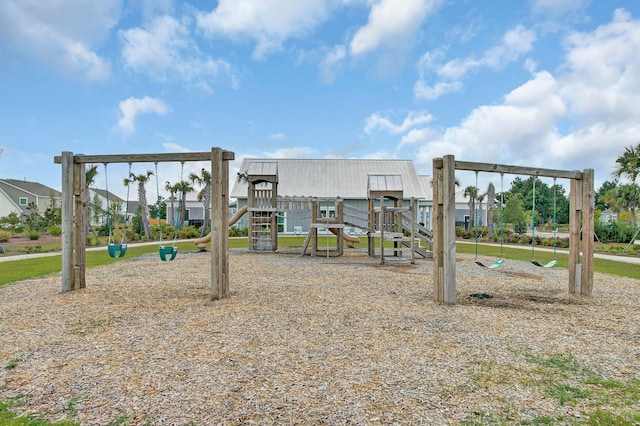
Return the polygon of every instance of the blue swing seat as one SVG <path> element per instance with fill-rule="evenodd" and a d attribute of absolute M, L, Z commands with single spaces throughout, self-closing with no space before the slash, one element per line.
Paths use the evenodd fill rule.
<path fill-rule="evenodd" d="M 115 258 L 120 258 L 125 256 L 127 249 L 128 248 L 126 244 L 118 244 L 114 243 L 108 245 L 108 252 L 110 257 Z"/>
<path fill-rule="evenodd" d="M 178 252 L 178 247 L 176 246 L 160 246 L 159 249 L 159 255 L 161 260 L 164 261 L 170 261 L 174 260 Z"/>

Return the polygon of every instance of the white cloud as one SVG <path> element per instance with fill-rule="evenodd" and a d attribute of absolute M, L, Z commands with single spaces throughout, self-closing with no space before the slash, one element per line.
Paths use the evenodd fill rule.
<path fill-rule="evenodd" d="M 163 142 L 162 145 L 164 149 L 165 152 L 173 153 L 174 152 L 182 152 L 180 153 L 189 152 L 193 151 L 189 149 L 188 148 L 174 142 Z"/>
<path fill-rule="evenodd" d="M 304 35 L 326 20 L 331 6 L 336 1 L 316 0 L 297 1 L 283 0 L 220 0 L 216 8 L 208 13 L 202 13 L 197 16 L 197 26 L 208 35 L 212 36 L 220 34 L 230 37 L 246 37 L 255 40 L 257 44 L 253 52 L 254 58 L 262 58 L 271 52 L 280 50 L 284 42 L 291 37 L 299 37 Z"/>
<path fill-rule="evenodd" d="M 429 86 L 422 80 L 418 80 L 414 86 L 414 94 L 417 99 L 428 100 L 434 100 L 448 93 L 459 91 L 462 87 L 462 83 L 458 81 L 450 82 L 445 82 L 439 81 L 433 86 Z"/>
<path fill-rule="evenodd" d="M 532 10 L 536 13 L 549 15 L 553 17 L 563 15 L 570 12 L 574 12 L 579 10 L 586 6 L 591 0 L 534 0 L 532 3 Z"/>
<path fill-rule="evenodd" d="M 640 21 L 632 19 L 628 13 L 618 9 L 611 22 L 590 32 L 574 32 L 565 39 L 566 55 L 555 76 L 548 71 L 536 72 L 529 81 L 506 94 L 501 105 L 478 106 L 457 126 L 446 129 L 440 134 L 431 137 L 421 145 L 417 155 L 419 165 L 429 168 L 433 157 L 452 153 L 461 159 L 494 163 L 521 164 L 534 167 L 554 168 L 570 170 L 592 168 L 596 171 L 596 180 L 602 181 L 609 178 L 616 158 L 624 148 L 637 142 L 640 131 L 640 54 Z"/>
<path fill-rule="evenodd" d="M 151 21 L 143 28 L 139 27 L 120 32 L 123 45 L 122 54 L 126 67 L 138 72 L 146 73 L 157 79 L 175 78 L 186 81 L 195 80 L 196 87 L 208 92 L 213 91 L 206 82 L 202 80 L 222 73 L 231 74 L 231 67 L 225 60 L 216 60 L 201 53 L 191 36 L 189 26 L 190 22 L 188 18 L 177 19 L 171 16 L 160 16 Z"/>
<path fill-rule="evenodd" d="M 430 128 L 420 128 L 418 129 L 412 129 L 401 138 L 400 146 L 407 145 L 415 144 L 426 141 L 432 138 L 436 133 L 434 129 Z"/>
<path fill-rule="evenodd" d="M 388 151 L 382 150 L 378 151 L 367 154 L 361 157 L 361 158 L 366 159 L 396 159 L 398 158 L 396 153 Z"/>
<path fill-rule="evenodd" d="M 622 10 L 617 10 L 611 23 L 600 27 L 590 33 L 572 33 L 567 40 L 568 52 L 564 67 L 565 73 L 562 77 L 563 85 L 563 93 L 578 120 L 585 123 L 596 121 L 612 124 L 616 122 L 636 122 L 640 116 L 640 55 L 640 21 L 631 19 L 630 15 Z"/>
<path fill-rule="evenodd" d="M 135 131 L 135 121 L 138 115 L 142 114 L 153 113 L 163 116 L 167 114 L 171 110 L 162 100 L 146 96 L 143 98 L 135 98 L 131 97 L 119 103 L 119 109 L 122 116 L 118 122 L 118 126 L 124 133 L 131 133 Z"/>
<path fill-rule="evenodd" d="M 274 140 L 282 140 L 286 139 L 286 135 L 283 133 L 276 133 L 269 135 L 269 139 Z"/>
<path fill-rule="evenodd" d="M 110 64 L 94 50 L 93 46 L 103 41 L 120 18 L 121 0 L 108 0 L 96 2 L 87 2 L 82 0 L 30 1 L 6 0 L 0 3 L 0 52 L 4 51 L 8 52 L 6 59 L 13 61 L 21 61 L 27 58 L 31 61 L 44 63 L 64 73 L 71 74 L 80 73 L 90 80 L 104 80 L 110 76 Z"/>
<path fill-rule="evenodd" d="M 472 56 L 464 58 L 457 58 L 442 64 L 438 61 L 445 55 L 441 50 L 425 53 L 418 62 L 419 79 L 414 86 L 414 95 L 416 99 L 433 100 L 445 94 L 457 91 L 462 88 L 462 80 L 470 71 L 484 67 L 499 70 L 508 64 L 517 60 L 524 54 L 531 50 L 536 39 L 535 31 L 525 29 L 522 25 L 518 25 L 505 33 L 500 44 L 486 50 L 478 60 Z M 434 75 L 438 79 L 432 84 L 427 83 L 429 75 Z"/>
<path fill-rule="evenodd" d="M 402 134 L 414 128 L 428 123 L 433 120 L 433 116 L 430 114 L 423 111 L 410 111 L 401 124 L 397 125 L 393 124 L 388 118 L 384 117 L 377 113 L 375 113 L 369 116 L 366 121 L 364 130 L 368 135 L 376 131 L 380 130 L 397 135 Z"/>
<path fill-rule="evenodd" d="M 541 72 L 528 82 L 506 95 L 502 105 L 482 106 L 475 109 L 464 119 L 460 126 L 447 129 L 443 134 L 433 138 L 419 149 L 418 158 L 421 163 L 429 163 L 434 155 L 440 156 L 446 154 L 463 155 L 465 159 L 495 163 L 514 162 L 513 157 L 518 157 L 533 166 L 542 164 L 549 159 L 549 153 L 555 150 L 554 144 L 558 142 L 556 123 L 567 115 L 566 106 L 559 95 L 557 82 L 548 72 Z"/>
<path fill-rule="evenodd" d="M 267 158 L 311 158 L 317 154 L 317 150 L 313 148 L 309 147 L 288 147 L 286 148 L 281 148 L 274 151 L 263 151 L 263 155 Z"/>
<path fill-rule="evenodd" d="M 362 55 L 375 50 L 382 45 L 389 45 L 396 46 L 410 39 L 429 13 L 433 11 L 440 2 L 436 0 L 380 0 L 373 3 L 367 24 L 359 29 L 355 34 L 350 44 L 350 51 L 352 55 Z"/>
<path fill-rule="evenodd" d="M 519 25 L 513 29 L 508 31 L 503 37 L 503 43 L 487 51 L 480 62 L 481 65 L 485 65 L 495 69 L 499 69 L 511 62 L 518 60 L 522 54 L 529 52 L 537 38 L 534 31 L 525 29 L 523 26 Z"/>
<path fill-rule="evenodd" d="M 336 75 L 337 69 L 339 69 L 342 62 L 345 59 L 347 51 L 345 46 L 341 45 L 335 46 L 327 52 L 324 58 L 319 65 L 319 68 L 322 80 L 326 83 L 330 83 L 334 81 Z"/>

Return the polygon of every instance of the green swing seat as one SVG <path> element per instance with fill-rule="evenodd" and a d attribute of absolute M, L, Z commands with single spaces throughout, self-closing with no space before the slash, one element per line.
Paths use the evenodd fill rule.
<path fill-rule="evenodd" d="M 178 252 L 178 247 L 176 246 L 160 246 L 159 249 L 159 255 L 161 260 L 164 261 L 170 261 L 174 260 Z"/>
<path fill-rule="evenodd" d="M 531 263 L 539 267 L 550 268 L 556 265 L 557 264 L 557 260 L 555 259 L 552 260 L 546 264 L 542 264 L 536 260 L 532 258 Z"/>
<path fill-rule="evenodd" d="M 535 258 L 535 198 L 536 178 L 534 175 L 533 182 L 533 190 L 532 213 L 531 228 L 532 226 L 532 256 L 531 263 L 538 267 L 549 268 L 554 267 L 557 263 L 556 253 L 557 245 L 557 220 L 556 216 L 557 206 L 556 192 L 557 190 L 556 183 L 556 179 L 554 176 L 554 182 L 553 189 L 554 187 L 553 209 L 554 213 L 553 218 L 554 239 L 553 237 L 554 245 L 554 259 L 545 264 L 538 262 Z"/>
<path fill-rule="evenodd" d="M 113 243 L 108 245 L 108 252 L 110 257 L 115 258 L 120 258 L 125 256 L 128 246 L 125 244 L 121 244 Z"/>
<path fill-rule="evenodd" d="M 504 240 L 502 220 L 503 198 L 503 174 L 501 174 L 501 193 L 500 216 L 500 258 L 490 265 L 486 265 L 478 259 L 478 243 L 479 239 L 478 232 L 478 218 L 479 214 L 478 209 L 476 209 L 475 222 L 475 258 L 474 263 L 481 267 L 485 267 L 491 269 L 497 268 L 504 264 L 505 259 L 503 257 L 503 242 Z M 479 172 L 476 170 L 476 189 L 478 186 L 478 176 Z"/>
<path fill-rule="evenodd" d="M 487 268 L 492 269 L 496 268 L 500 266 L 504 263 L 504 259 L 499 259 L 492 264 L 490 265 L 486 265 L 481 262 L 477 260 L 474 262 L 478 265 L 482 267 L 486 267 Z"/>

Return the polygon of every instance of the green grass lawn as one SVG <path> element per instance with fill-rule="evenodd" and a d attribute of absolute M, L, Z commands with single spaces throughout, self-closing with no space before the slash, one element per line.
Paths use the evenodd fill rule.
<path fill-rule="evenodd" d="M 636 264 L 620 262 L 596 257 L 594 260 L 594 271 L 625 277 L 640 279 L 640 267 Z M 493 244 L 478 244 L 478 256 L 483 262 L 488 263 L 500 258 L 500 246 Z M 531 248 L 524 248 L 503 247 L 503 258 L 507 259 L 528 261 L 532 260 Z M 554 253 L 545 251 L 535 250 L 535 259 L 540 263 L 545 264 L 554 259 Z M 568 268 L 568 251 L 557 250 L 557 263 L 556 267 Z M 456 253 L 476 254 L 476 246 L 472 243 L 470 244 L 456 244 Z"/>
<path fill-rule="evenodd" d="M 41 276 L 61 271 L 61 256 L 58 254 L 53 256 L 41 257 L 36 256 L 23 260 L 0 262 L 0 285 Z M 634 278 L 640 278 L 638 265 L 596 258 L 594 262 L 595 271 L 620 276 Z M 87 251 L 86 256 L 87 267 L 98 266 L 123 260 L 109 257 L 106 250 L 92 251 Z M 491 244 L 478 244 L 478 254 L 483 262 L 490 263 L 500 258 L 500 246 Z M 503 247 L 503 255 L 504 259 L 522 260 L 527 261 L 531 260 L 531 250 L 508 247 Z M 129 258 L 151 253 L 157 252 L 158 246 L 154 244 L 137 246 L 132 245 L 128 248 L 125 258 Z M 279 247 L 303 247 L 305 236 L 283 236 L 278 239 Z M 246 248 L 249 240 L 245 237 L 229 238 L 229 248 Z M 546 263 L 554 258 L 553 252 L 536 251 L 535 258 L 541 263 Z M 456 249 L 458 253 L 474 254 L 476 249 L 475 244 L 457 244 Z M 558 262 L 556 267 L 566 268 L 568 264 L 568 254 L 559 250 L 557 256 Z M 183 241 L 178 243 L 179 252 L 192 251 L 196 250 L 192 241 Z M 320 237 L 320 245 L 335 245 L 335 237 Z M 356 244 L 356 248 L 366 248 L 366 238 L 361 238 L 361 242 Z"/>

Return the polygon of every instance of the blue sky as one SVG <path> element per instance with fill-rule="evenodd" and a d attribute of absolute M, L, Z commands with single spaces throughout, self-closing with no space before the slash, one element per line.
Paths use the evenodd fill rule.
<path fill-rule="evenodd" d="M 610 178 L 616 156 L 640 140 L 640 1 L 634 0 L 265 0 L 177 1 L 0 0 L 0 177 L 32 180 L 60 188 L 60 168 L 52 159 L 63 151 L 100 154 L 206 151 L 215 145 L 236 152 L 233 175 L 244 157 L 299 158 L 386 158 L 413 159 L 420 174 L 431 174 L 432 158 L 452 153 L 461 160 L 567 169 L 594 168 L 597 185 Z M 179 181 L 180 165 L 160 165 L 160 181 Z M 127 166 L 109 168 L 110 189 L 118 191 Z M 184 173 L 200 170 L 201 164 L 186 164 Z M 141 173 L 154 165 L 136 164 L 133 171 Z M 473 184 L 474 175 L 462 177 L 464 184 Z"/>

